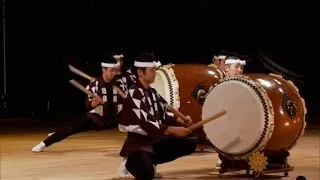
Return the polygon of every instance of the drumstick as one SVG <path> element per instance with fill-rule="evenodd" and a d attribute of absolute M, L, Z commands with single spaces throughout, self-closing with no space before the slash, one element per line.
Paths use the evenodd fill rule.
<path fill-rule="evenodd" d="M 187 121 L 188 120 L 186 116 L 185 116 L 179 111 L 175 109 L 175 108 L 168 104 L 165 104 L 165 107 L 170 111 L 176 115 L 178 117 L 182 119 L 180 120 Z"/>
<path fill-rule="evenodd" d="M 83 72 L 71 65 L 68 65 L 69 68 L 71 72 L 72 72 L 85 78 L 91 81 L 94 81 L 95 79 L 95 78 L 90 76 Z"/>
<path fill-rule="evenodd" d="M 97 96 L 95 95 L 91 92 L 89 91 L 79 83 L 75 80 L 73 79 L 68 82 L 80 90 L 88 95 L 93 98 Z"/>
<path fill-rule="evenodd" d="M 210 122 L 226 114 L 226 110 L 224 110 L 204 120 L 198 122 L 188 127 L 188 129 L 190 129 L 192 131 L 198 128 L 199 128 L 205 124 Z"/>
<path fill-rule="evenodd" d="M 69 82 L 74 86 L 91 97 L 93 98 L 98 96 L 89 91 L 79 83 L 78 82 L 74 80 L 70 80 Z M 101 116 L 103 116 L 103 106 L 99 106 L 95 107 L 96 114 L 97 113 Z"/>
<path fill-rule="evenodd" d="M 119 88 L 117 86 L 113 86 L 113 90 L 114 88 L 120 96 L 125 99 L 126 97 L 125 93 Z"/>

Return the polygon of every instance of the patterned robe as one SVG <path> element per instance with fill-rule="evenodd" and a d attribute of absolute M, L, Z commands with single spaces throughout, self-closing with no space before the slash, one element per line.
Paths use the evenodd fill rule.
<path fill-rule="evenodd" d="M 126 70 L 124 70 L 122 74 L 118 75 L 115 79 L 115 85 L 120 88 L 121 88 L 124 93 L 126 94 L 128 93 L 128 89 L 135 83 L 136 83 L 136 77 L 132 71 L 134 71 L 130 68 L 126 68 Z"/>
<path fill-rule="evenodd" d="M 100 96 L 103 100 L 104 104 L 102 105 L 98 105 L 94 110 L 91 105 L 92 99 L 89 95 L 86 101 L 86 106 L 88 111 L 87 116 L 100 126 L 105 127 L 115 122 L 117 118 L 115 117 L 118 115 L 122 108 L 122 104 L 118 101 L 119 97 L 117 91 L 113 90 L 112 85 L 115 83 L 111 82 L 107 83 L 103 80 L 102 76 L 101 76 L 97 78 L 86 87 L 86 89 L 90 91 L 94 94 Z"/>
<path fill-rule="evenodd" d="M 168 124 L 174 126 L 178 125 L 176 119 L 168 114 L 164 105 L 167 103 L 164 99 L 160 97 L 156 90 L 151 87 L 147 89 L 143 87 L 143 86 L 139 80 L 137 81 L 128 91 L 127 97 L 124 101 L 123 108 L 119 121 L 119 130 L 127 133 L 127 138 L 124 144 L 120 153 L 121 156 L 126 157 L 133 152 L 140 150 L 146 151 L 152 153 L 153 151 L 152 147 L 152 143 L 160 139 L 159 138 L 164 136 L 164 131 L 168 128 Z"/>

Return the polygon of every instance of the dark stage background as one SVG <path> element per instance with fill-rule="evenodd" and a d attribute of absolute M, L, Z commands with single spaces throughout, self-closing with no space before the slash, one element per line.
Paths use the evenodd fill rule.
<path fill-rule="evenodd" d="M 315 115 L 319 107 L 317 103 L 319 99 L 317 84 L 311 77 L 311 68 L 306 57 L 313 45 L 308 37 L 309 33 L 300 30 L 309 27 L 308 14 L 297 13 L 295 8 L 282 7 L 278 4 L 239 4 L 222 3 L 218 1 L 184 1 L 172 3 L 171 1 L 159 1 L 150 3 L 119 1 L 113 3 L 106 1 L 88 0 L 66 1 L 28 1 L 6 0 L 5 4 L 6 36 L 7 92 L 2 99 L 1 114 L 5 116 L 63 116 L 83 114 L 84 110 L 84 94 L 67 83 L 70 78 L 75 78 L 85 84 L 86 80 L 70 74 L 67 66 L 68 62 L 93 75 L 98 75 L 100 70 L 98 56 L 116 48 L 124 50 L 126 65 L 131 65 L 135 55 L 142 51 L 154 51 L 163 64 L 170 63 L 202 63 L 209 64 L 213 54 L 223 49 L 238 52 L 242 55 L 249 56 L 249 62 L 244 72 L 270 72 L 257 61 L 256 54 L 259 48 L 280 65 L 285 68 L 306 77 L 303 84 L 299 85 L 300 92 L 307 102 L 308 116 Z M 2 108 L 5 101 L 8 108 Z M 299 4 L 300 11 L 304 6 Z M 4 94 L 3 87 L 0 94 Z M 3 77 L 0 84 L 3 86 Z"/>

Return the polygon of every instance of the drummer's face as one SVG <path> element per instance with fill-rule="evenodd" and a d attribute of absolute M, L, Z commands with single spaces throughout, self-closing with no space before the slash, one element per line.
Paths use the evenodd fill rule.
<path fill-rule="evenodd" d="M 226 65 L 225 68 L 226 73 L 230 76 L 241 75 L 243 72 L 243 65 L 239 64 L 229 64 L 231 65 Z"/>
<path fill-rule="evenodd" d="M 141 74 L 142 77 L 144 81 L 150 84 L 154 82 L 156 74 L 156 69 L 158 68 L 152 67 L 147 67 L 144 72 L 145 73 Z"/>
<path fill-rule="evenodd" d="M 218 65 L 219 69 L 224 70 L 225 70 L 225 59 L 219 59 L 220 63 L 219 61 L 219 67 Z"/>
<path fill-rule="evenodd" d="M 225 70 L 225 59 L 218 59 L 217 57 L 213 59 L 213 63 L 217 66 L 218 66 L 219 69 L 224 70 Z"/>

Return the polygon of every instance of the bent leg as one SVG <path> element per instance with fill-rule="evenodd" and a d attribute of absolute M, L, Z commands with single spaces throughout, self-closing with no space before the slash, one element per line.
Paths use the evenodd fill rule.
<path fill-rule="evenodd" d="M 144 151 L 136 151 L 128 156 L 126 164 L 126 169 L 138 180 L 152 180 L 154 177 L 154 166 L 152 160 L 152 154 L 149 153 Z"/>
<path fill-rule="evenodd" d="M 181 138 L 167 137 L 169 138 L 162 139 L 158 141 L 153 144 L 154 155 L 153 157 L 154 163 L 155 165 L 173 161 L 174 160 L 181 157 L 194 153 L 196 149 L 196 141 L 192 139 L 188 138 Z"/>
<path fill-rule="evenodd" d="M 68 124 L 64 127 L 57 131 L 40 143 L 32 148 L 32 151 L 35 152 L 40 152 L 46 147 L 48 147 L 55 143 L 59 142 L 64 139 L 71 135 L 81 132 L 92 130 L 96 129 L 98 125 L 93 122 L 92 120 L 85 117 L 81 117 L 74 120 Z"/>
<path fill-rule="evenodd" d="M 53 134 L 47 138 L 43 141 L 46 146 L 47 147 L 48 147 L 55 143 L 59 142 L 68 137 L 71 135 L 81 132 L 89 131 L 94 129 L 94 123 L 92 120 L 85 117 L 81 117 L 74 120 L 61 129 L 57 131 Z"/>

